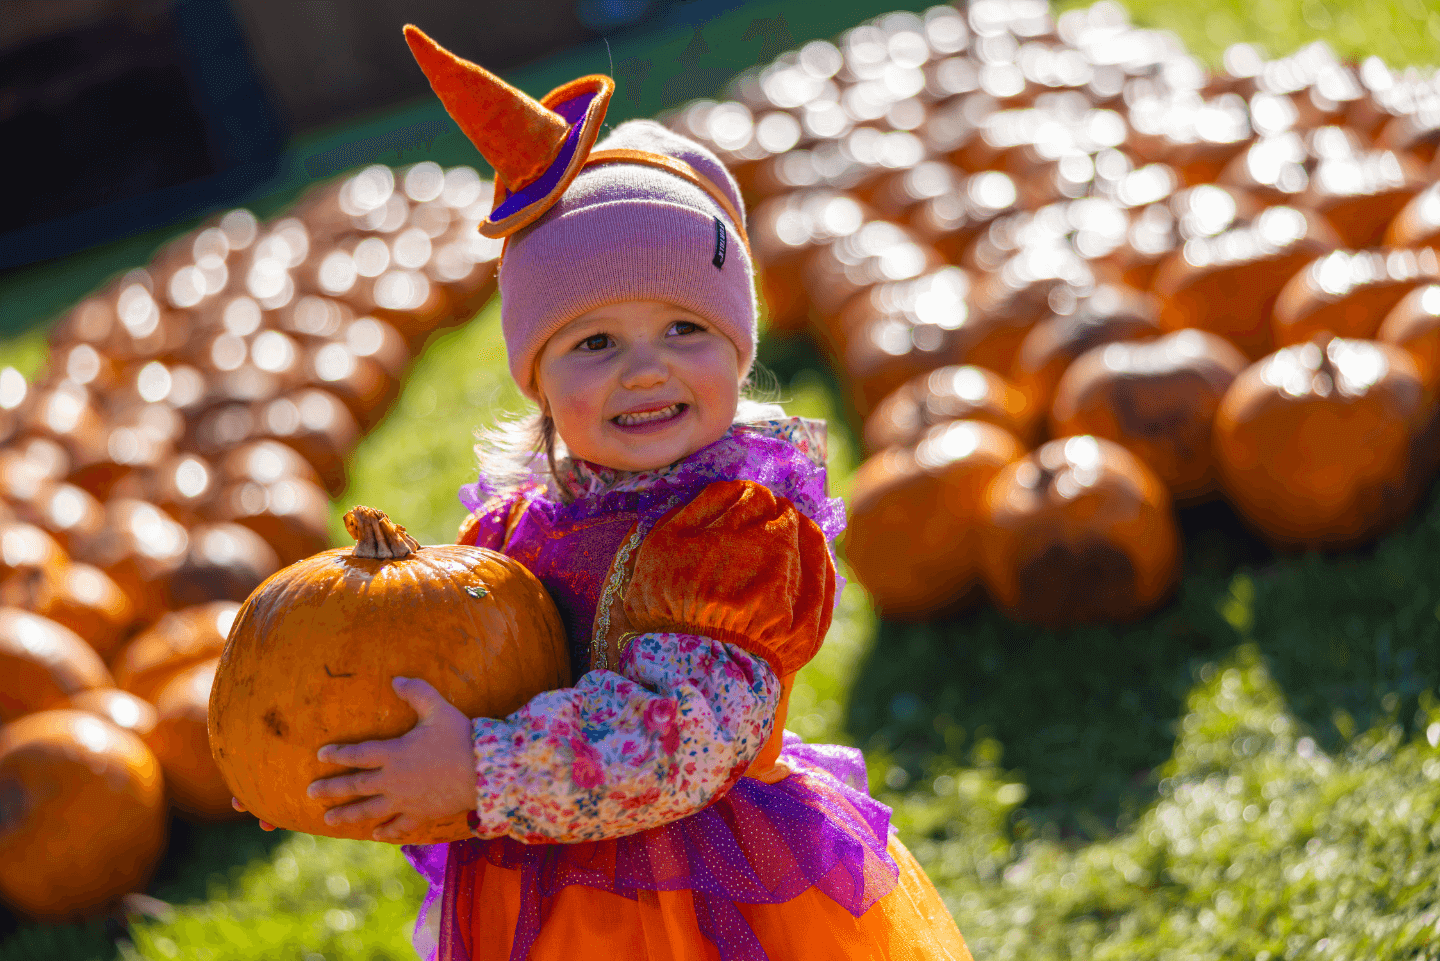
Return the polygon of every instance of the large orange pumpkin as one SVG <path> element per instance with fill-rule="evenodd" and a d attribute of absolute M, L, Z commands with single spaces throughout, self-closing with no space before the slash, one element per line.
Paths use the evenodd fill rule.
<path fill-rule="evenodd" d="M 565 634 L 559 614 L 540 582 L 518 562 L 490 550 L 460 545 L 420 546 L 380 512 L 359 506 L 346 515 L 346 527 L 358 542 L 353 549 L 334 548 L 292 565 L 272 576 L 242 605 L 221 658 L 210 700 L 209 735 L 215 760 L 235 796 L 256 816 L 280 827 L 339 837 L 370 839 L 377 823 L 330 827 L 322 820 L 328 805 L 306 797 L 310 781 L 344 772 L 343 766 L 318 762 L 315 751 L 325 744 L 396 738 L 414 727 L 418 716 L 391 688 L 394 676 L 423 677 L 467 716 L 504 717 L 537 694 L 570 683 Z M 404 837 L 405 843 L 451 840 L 470 836 L 463 812 Z"/>
<path fill-rule="evenodd" d="M 1235 379 L 1217 411 L 1213 437 L 1223 488 L 1234 507 L 1265 537 L 1278 547 L 1344 549 L 1369 541 L 1405 518 L 1420 494 L 1428 456 L 1421 439 L 1432 408 L 1415 365 L 1401 348 L 1385 343 L 1335 338 L 1284 348 L 1253 365 Z"/>
<path fill-rule="evenodd" d="M 101 912 L 118 897 L 143 888 L 163 853 L 168 826 L 161 770 L 153 754 L 137 736 L 85 711 L 47 710 L 27 715 L 0 728 L 0 897 L 24 914 L 47 921 L 75 920 Z"/>

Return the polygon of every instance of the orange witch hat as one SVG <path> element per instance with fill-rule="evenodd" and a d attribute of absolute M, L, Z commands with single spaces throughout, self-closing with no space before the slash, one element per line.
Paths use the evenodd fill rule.
<path fill-rule="evenodd" d="M 497 174 L 494 208 L 478 230 L 487 237 L 503 238 L 535 221 L 558 200 L 583 167 L 598 136 L 614 86 L 611 77 L 591 74 L 560 86 L 537 101 L 480 66 L 457 56 L 439 45 L 416 26 L 406 24 L 404 36 L 415 58 L 446 110 Z"/>

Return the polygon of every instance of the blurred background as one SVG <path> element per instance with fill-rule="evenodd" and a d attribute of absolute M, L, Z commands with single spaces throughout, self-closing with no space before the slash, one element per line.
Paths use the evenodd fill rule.
<path fill-rule="evenodd" d="M 610 112 L 611 124 L 717 91 L 742 68 L 769 60 L 806 36 L 826 36 L 884 8 L 877 3 L 767 4 L 748 16 L 739 0 L 538 0 L 518 9 L 451 0 L 268 3 L 261 0 L 8 0 L 0 31 L 0 141 L 11 146 L 0 163 L 9 192 L 0 210 L 0 333 L 14 333 L 65 306 L 108 274 L 142 261 L 159 239 L 123 245 L 83 265 L 56 265 L 58 258 L 165 227 L 181 226 L 231 205 L 277 210 L 310 184 L 367 162 L 423 159 L 485 166 L 442 111 L 400 37 L 400 25 L 414 21 L 455 51 L 506 76 L 525 66 L 534 96 L 570 77 L 569 70 L 611 72 L 621 88 Z M 706 34 L 718 19 L 740 30 L 713 49 Z M 677 39 L 665 61 L 646 54 Z M 547 71 L 546 59 L 566 66 Z"/>

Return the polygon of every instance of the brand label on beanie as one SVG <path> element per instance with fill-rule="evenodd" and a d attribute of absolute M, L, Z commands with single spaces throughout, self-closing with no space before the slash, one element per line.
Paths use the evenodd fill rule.
<path fill-rule="evenodd" d="M 722 221 L 717 216 L 714 220 L 716 231 L 715 248 L 712 263 L 718 269 L 722 268 L 725 261 L 727 248 L 727 236 L 726 229 Z"/>

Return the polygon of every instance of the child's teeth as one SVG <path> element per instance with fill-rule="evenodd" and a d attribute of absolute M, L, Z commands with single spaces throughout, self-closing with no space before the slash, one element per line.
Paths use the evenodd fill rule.
<path fill-rule="evenodd" d="M 620 414 L 616 419 L 619 424 L 628 426 L 664 418 L 671 416 L 677 412 L 680 404 L 673 404 L 665 408 L 656 411 L 634 414 Z"/>

